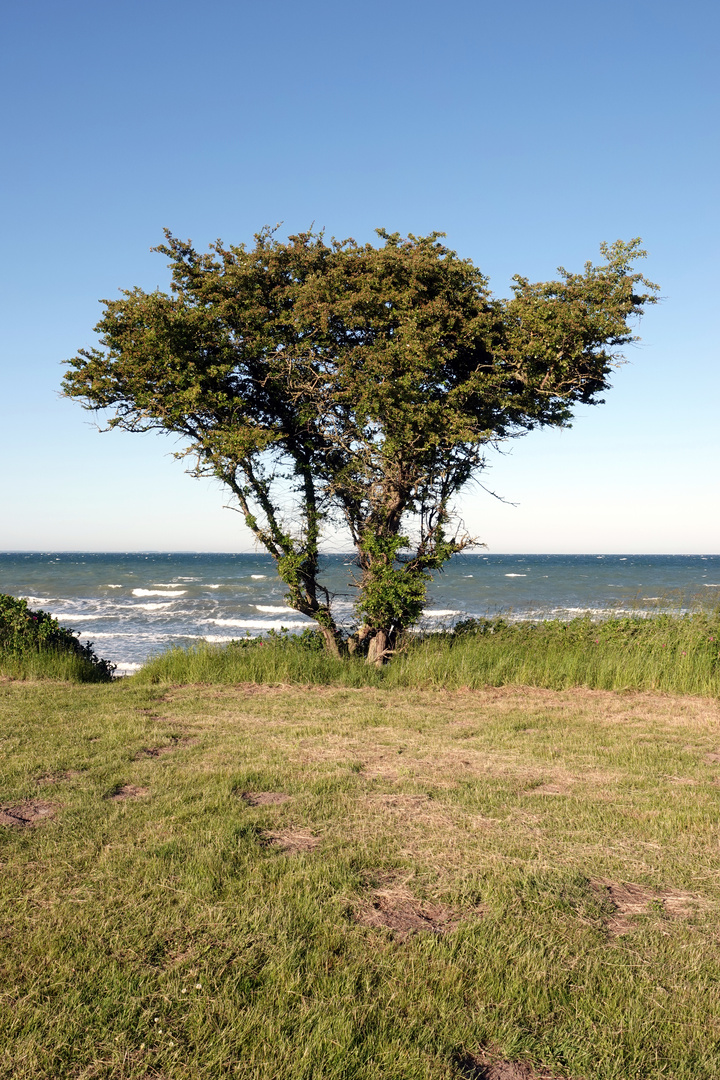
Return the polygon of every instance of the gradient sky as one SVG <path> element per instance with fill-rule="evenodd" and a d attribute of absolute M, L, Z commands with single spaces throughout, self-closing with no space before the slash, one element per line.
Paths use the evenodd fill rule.
<path fill-rule="evenodd" d="M 166 227 L 202 248 L 219 236 L 229 243 L 247 242 L 262 225 L 282 222 L 285 233 L 314 226 L 365 242 L 379 226 L 404 232 L 446 231 L 449 245 L 480 266 L 498 295 L 507 295 L 513 272 L 541 280 L 599 258 L 598 243 L 641 235 L 650 254 L 641 271 L 661 285 L 663 301 L 646 315 L 604 406 L 579 410 L 572 430 L 533 433 L 492 455 L 482 481 L 509 501 L 502 504 L 476 487 L 467 491 L 460 506 L 466 523 L 494 552 L 719 552 L 720 548 L 720 379 L 716 340 L 718 220 L 718 4 L 707 2 L 481 0 L 336 2 L 136 0 L 112 3 L 27 1 L 5 7 L 1 25 L 4 177 L 0 393 L 2 456 L 0 550 L 253 550 L 252 539 L 219 486 L 187 477 L 164 437 L 98 433 L 77 403 L 60 398 L 61 361 L 93 342 L 100 300 L 125 287 L 168 288 L 165 258 L 150 251 Z"/>

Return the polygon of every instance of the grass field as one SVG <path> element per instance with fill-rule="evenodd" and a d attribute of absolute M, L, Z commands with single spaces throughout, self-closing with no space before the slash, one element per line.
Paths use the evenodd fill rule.
<path fill-rule="evenodd" d="M 706 697 L 518 687 L 474 690 L 377 686 L 142 685 L 134 678 L 113 685 L 0 682 L 1 791 L 0 1074 L 3 1078 L 165 1078 L 357 1078 L 377 1080 L 562 1077 L 571 1080 L 694 1080 L 720 1077 L 720 701 Z"/>

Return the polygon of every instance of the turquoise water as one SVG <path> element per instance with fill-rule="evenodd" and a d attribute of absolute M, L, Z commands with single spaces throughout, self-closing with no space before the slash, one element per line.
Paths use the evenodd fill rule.
<path fill-rule="evenodd" d="M 284 587 L 277 577 L 271 557 L 257 554 L 155 553 L 0 553 L 0 592 L 27 597 L 31 605 L 48 611 L 94 644 L 97 652 L 128 672 L 141 665 L 149 655 L 173 645 L 199 641 L 222 642 L 284 626 L 294 631 L 313 624 L 284 605 Z M 682 610 L 699 603 L 720 604 L 720 555 L 672 556 L 644 555 L 476 555 L 457 556 L 431 585 L 424 620 L 427 627 L 449 625 L 463 617 L 504 614 L 511 618 L 569 617 L 587 611 L 597 616 L 624 611 L 651 611 L 662 605 Z M 334 606 L 340 622 L 352 620 L 354 567 L 350 556 L 337 555 L 325 557 L 326 583 L 335 595 Z"/>

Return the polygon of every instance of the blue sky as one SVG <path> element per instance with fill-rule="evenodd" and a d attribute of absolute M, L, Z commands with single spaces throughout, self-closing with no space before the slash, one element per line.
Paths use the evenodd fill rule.
<path fill-rule="evenodd" d="M 467 2 L 328 3 L 127 0 L 115 4 L 27 2 L 6 7 L 1 26 L 4 169 L 0 393 L 2 456 L 0 550 L 252 550 L 252 541 L 219 486 L 186 476 L 168 439 L 97 431 L 77 403 L 59 398 L 60 361 L 93 342 L 100 300 L 127 286 L 168 287 L 165 259 L 150 252 L 165 225 L 202 248 L 219 236 L 230 243 L 248 240 L 261 225 L 284 221 L 284 231 L 323 226 L 330 235 L 371 241 L 374 227 L 417 233 L 444 229 L 450 245 L 480 266 L 497 294 L 506 296 L 513 272 L 540 280 L 598 258 L 599 242 L 642 235 L 650 256 L 641 269 L 661 286 L 663 302 L 649 312 L 603 406 L 581 410 L 570 431 L 533 433 L 492 456 L 482 480 L 516 507 L 470 488 L 460 504 L 467 525 L 495 552 L 719 552 L 720 382 L 715 326 L 718 231 L 718 5 L 707 2 Z"/>

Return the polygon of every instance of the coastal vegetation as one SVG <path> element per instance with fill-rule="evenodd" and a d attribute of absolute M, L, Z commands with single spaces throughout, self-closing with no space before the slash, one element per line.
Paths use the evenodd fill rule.
<path fill-rule="evenodd" d="M 380 669 L 369 668 L 352 657 L 336 659 L 324 652 L 319 635 L 307 630 L 303 635 L 273 634 L 264 638 L 243 639 L 225 646 L 205 644 L 171 649 L 150 659 L 135 677 L 138 682 L 308 684 L 458 689 L 490 686 L 527 685 L 559 690 L 580 687 L 608 690 L 649 690 L 720 697 L 720 608 L 685 615 L 625 616 L 595 621 L 588 617 L 568 621 L 512 622 L 505 619 L 467 620 L 448 632 L 407 636 L 393 663 Z"/>
<path fill-rule="evenodd" d="M 5 594 L 0 594 L 0 674 L 14 678 L 27 679 L 48 678 L 84 682 L 110 681 L 116 666 L 97 656 L 90 642 L 82 644 L 73 631 L 60 625 L 49 613 L 29 608 L 26 600 Z"/>
<path fill-rule="evenodd" d="M 461 1080 L 504 1077 L 526 1080 L 712 1080 L 720 1074 L 717 800 L 720 777 L 720 702 L 697 696 L 516 687 L 456 690 L 397 686 L 182 686 L 127 679 L 109 685 L 0 681 L 2 766 L 0 910 L 0 1076 L 5 1080 L 145 1080 L 166 1077 L 176 1080 Z M 447 657 L 502 639 L 505 629 L 448 645 Z"/>
<path fill-rule="evenodd" d="M 378 229 L 379 247 L 307 232 L 282 242 L 266 228 L 251 247 L 214 244 L 206 255 L 170 234 L 158 250 L 170 259 L 172 294 L 132 289 L 109 301 L 96 328 L 102 348 L 80 349 L 63 381 L 64 393 L 105 416 L 108 427 L 136 431 L 157 430 L 181 438 L 179 457 L 191 460 L 193 475 L 214 477 L 228 487 L 248 529 L 274 560 L 290 607 L 315 620 L 330 656 L 356 652 L 378 666 L 395 654 L 399 639 L 420 619 L 430 578 L 455 554 L 475 544 L 455 514 L 454 501 L 463 487 L 482 473 L 488 448 L 539 427 L 568 427 L 575 405 L 599 404 L 626 345 L 635 340 L 629 324 L 656 300 L 657 287 L 632 267 L 645 254 L 638 239 L 601 246 L 602 262 L 575 274 L 560 267 L 558 280 L 537 283 L 516 274 L 510 299 L 495 298 L 479 268 L 442 244 L 440 233 L 406 237 Z M 340 631 L 320 569 L 321 543 L 344 529 L 357 552 L 355 623 L 349 635 Z"/>

